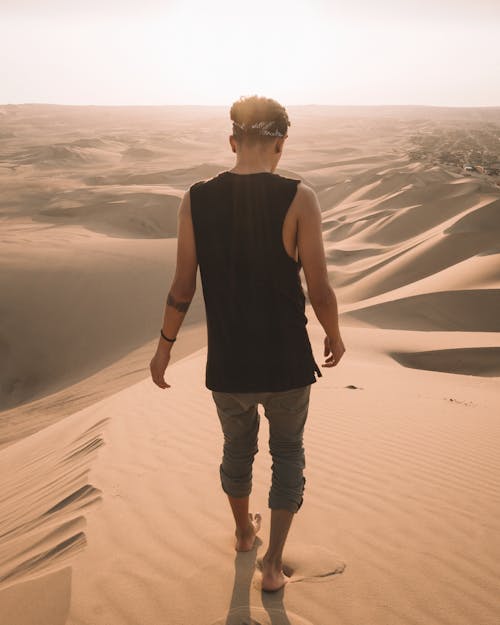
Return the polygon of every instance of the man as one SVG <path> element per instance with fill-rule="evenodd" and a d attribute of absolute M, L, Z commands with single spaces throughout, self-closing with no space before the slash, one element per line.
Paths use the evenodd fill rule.
<path fill-rule="evenodd" d="M 329 283 L 322 237 L 321 211 L 316 193 L 300 180 L 275 174 L 290 124 L 286 110 L 276 100 L 252 95 L 234 102 L 230 114 L 234 128 L 229 140 L 236 157 L 236 166 L 210 179 L 195 182 L 181 200 L 178 216 L 178 240 L 176 273 L 168 295 L 157 350 L 150 364 L 152 379 L 161 388 L 170 388 L 164 378 L 172 346 L 195 292 L 197 269 L 199 263 L 207 318 L 208 348 L 205 383 L 212 393 L 224 436 L 223 458 L 219 468 L 222 487 L 228 497 L 236 524 L 235 547 L 238 551 L 252 550 L 262 515 L 249 513 L 253 458 L 256 452 L 259 423 L 258 403 L 262 404 L 269 422 L 272 481 L 268 504 L 271 509 L 270 543 L 262 562 L 262 590 L 276 591 L 288 581 L 282 570 L 282 553 L 293 517 L 302 504 L 305 479 L 302 472 L 305 466 L 303 433 L 308 410 L 311 384 L 322 374 L 314 359 L 306 328 L 305 299 L 299 275 L 300 267 L 304 269 L 309 299 L 316 315 L 325 330 L 323 367 L 336 366 L 345 351 L 339 329 L 336 297 Z"/>

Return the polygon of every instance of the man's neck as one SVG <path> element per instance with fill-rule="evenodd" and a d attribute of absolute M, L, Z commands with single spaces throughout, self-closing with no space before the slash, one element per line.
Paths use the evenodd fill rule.
<path fill-rule="evenodd" d="M 252 173 L 266 172 L 273 173 L 273 169 L 271 165 L 267 164 L 268 163 L 253 161 L 255 162 L 237 162 L 234 166 L 230 171 L 243 174 Z"/>
<path fill-rule="evenodd" d="M 245 175 L 243 174 L 262 173 L 274 173 L 269 169 L 251 169 L 253 170 L 247 169 L 242 169 L 238 167 L 239 168 L 234 168 L 229 170 L 230 172 Z"/>

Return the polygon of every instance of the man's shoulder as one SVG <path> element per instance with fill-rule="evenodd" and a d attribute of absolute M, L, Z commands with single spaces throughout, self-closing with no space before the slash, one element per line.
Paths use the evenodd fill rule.
<path fill-rule="evenodd" d="M 297 190 L 297 194 L 301 196 L 302 198 L 309 199 L 315 196 L 315 192 L 314 189 L 303 181 L 299 181 L 301 182 L 298 186 Z"/>
<path fill-rule="evenodd" d="M 203 187 L 208 187 L 215 183 L 219 182 L 219 176 L 218 174 L 211 177 L 200 179 L 194 182 L 190 185 L 189 190 L 194 190 L 199 189 Z"/>
<path fill-rule="evenodd" d="M 217 190 L 219 181 L 219 175 L 197 180 L 191 184 L 187 192 L 189 198 L 191 214 L 192 216 L 196 214 L 201 210 L 203 212 L 207 205 L 211 204 L 213 197 L 217 194 Z"/>
<path fill-rule="evenodd" d="M 284 181 L 288 184 L 290 184 L 297 187 L 297 198 L 307 198 L 314 197 L 315 193 L 314 189 L 305 182 L 302 178 L 297 178 L 280 174 L 276 174 L 275 177 L 276 180 Z"/>
<path fill-rule="evenodd" d="M 191 184 L 189 188 L 187 193 L 190 199 L 191 206 L 198 203 L 203 202 L 203 197 L 205 196 L 204 189 L 208 181 L 207 179 L 200 179 Z"/>
<path fill-rule="evenodd" d="M 207 181 L 206 179 L 200 179 L 202 180 L 198 180 L 192 183 L 189 188 L 190 191 L 193 190 L 197 189 L 203 186 Z"/>
<path fill-rule="evenodd" d="M 300 184 L 297 184 L 297 188 L 296 193 L 294 197 L 293 203 L 295 210 L 300 212 L 307 211 L 309 206 L 314 205 L 316 198 L 316 193 L 312 187 L 307 184 L 303 181 L 300 181 Z"/>

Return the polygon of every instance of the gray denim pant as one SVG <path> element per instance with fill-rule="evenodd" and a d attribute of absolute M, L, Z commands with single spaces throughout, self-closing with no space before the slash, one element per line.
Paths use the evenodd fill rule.
<path fill-rule="evenodd" d="M 311 384 L 306 386 L 280 392 L 236 393 L 212 392 L 224 436 L 223 457 L 219 468 L 222 488 L 228 495 L 239 498 L 249 496 L 252 489 L 252 468 L 254 457 L 258 450 L 258 435 L 260 420 L 257 404 L 262 404 L 265 415 L 269 422 L 269 447 L 272 458 L 272 484 L 269 492 L 268 505 L 270 509 L 286 509 L 296 513 L 303 503 L 305 456 L 303 442 L 303 432 L 308 413 Z"/>

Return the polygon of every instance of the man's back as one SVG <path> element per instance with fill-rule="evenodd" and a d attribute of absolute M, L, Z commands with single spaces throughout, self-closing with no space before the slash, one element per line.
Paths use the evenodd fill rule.
<path fill-rule="evenodd" d="M 288 249 L 290 230 L 297 217 L 289 212 L 301 181 L 269 172 L 238 174 L 226 171 L 211 179 L 193 184 L 190 189 L 191 213 L 207 315 L 208 349 L 206 385 L 209 389 L 224 392 L 267 392 L 288 390 L 315 382 L 314 370 L 321 376 L 321 372 L 314 359 L 306 329 L 305 298 L 299 275 L 302 260 L 293 258 Z"/>

